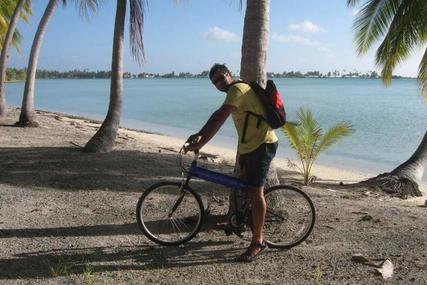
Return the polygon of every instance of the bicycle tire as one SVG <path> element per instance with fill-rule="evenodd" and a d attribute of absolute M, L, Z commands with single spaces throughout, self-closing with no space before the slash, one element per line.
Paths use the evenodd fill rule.
<path fill-rule="evenodd" d="M 156 243 L 167 246 L 175 246 L 183 244 L 195 237 L 201 228 L 204 216 L 204 209 L 202 201 L 199 195 L 194 192 L 190 187 L 186 186 L 181 189 L 181 183 L 177 182 L 160 182 L 149 187 L 139 198 L 136 210 L 136 215 L 138 226 L 147 238 Z M 170 212 L 180 197 L 183 198 L 173 213 L 170 217 Z"/>
<path fill-rule="evenodd" d="M 315 223 L 315 209 L 313 203 L 307 194 L 295 187 L 288 185 L 278 185 L 272 187 L 265 192 L 265 197 L 267 205 L 267 212 L 264 227 L 264 234 L 267 244 L 272 248 L 280 248 L 287 249 L 295 246 L 306 240 L 312 231 Z"/>

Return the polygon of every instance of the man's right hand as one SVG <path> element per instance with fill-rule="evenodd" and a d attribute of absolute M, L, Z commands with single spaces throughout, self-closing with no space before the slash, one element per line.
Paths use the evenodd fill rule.
<path fill-rule="evenodd" d="M 186 153 L 189 151 L 195 151 L 195 152 L 199 150 L 200 148 L 200 146 L 197 146 L 197 145 L 201 138 L 201 135 L 198 133 L 191 135 L 186 141 L 186 142 L 184 145 L 184 153 Z"/>
<path fill-rule="evenodd" d="M 190 146 L 193 145 L 197 144 L 200 140 L 201 139 L 201 135 L 198 133 L 191 135 L 186 141 Z"/>

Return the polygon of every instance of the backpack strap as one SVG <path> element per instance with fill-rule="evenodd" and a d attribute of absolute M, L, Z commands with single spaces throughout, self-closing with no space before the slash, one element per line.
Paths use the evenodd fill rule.
<path fill-rule="evenodd" d="M 245 139 L 247 128 L 248 123 L 249 119 L 249 115 L 247 112 L 245 117 L 243 131 L 241 141 L 242 144 L 245 143 Z"/>
<path fill-rule="evenodd" d="M 250 111 L 246 111 L 245 110 L 246 114 L 244 122 L 243 131 L 241 141 L 241 143 L 245 143 L 245 138 L 249 121 L 249 115 L 255 116 L 258 119 L 256 124 L 256 128 L 259 128 L 261 124 L 261 122 L 266 120 L 263 116 Z M 242 80 L 237 80 L 230 84 L 230 86 L 231 86 L 235 85 L 233 84 L 244 83 L 248 85 L 253 89 L 252 86 L 253 85 Z"/>
<path fill-rule="evenodd" d="M 262 121 L 266 121 L 266 120 L 263 116 L 250 111 L 245 111 L 246 113 L 256 117 L 257 118 L 258 118 L 257 122 L 256 127 L 259 128 Z"/>

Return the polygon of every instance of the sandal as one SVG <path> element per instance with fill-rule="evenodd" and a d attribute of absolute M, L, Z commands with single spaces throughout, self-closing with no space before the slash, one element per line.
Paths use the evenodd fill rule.
<path fill-rule="evenodd" d="M 268 248 L 268 246 L 266 242 L 264 241 L 261 243 L 251 243 L 250 245 L 244 253 L 239 256 L 238 261 L 245 262 L 252 262 L 257 257 L 266 249 Z M 259 251 L 254 254 L 255 253 L 253 253 L 255 249 L 259 249 Z"/>

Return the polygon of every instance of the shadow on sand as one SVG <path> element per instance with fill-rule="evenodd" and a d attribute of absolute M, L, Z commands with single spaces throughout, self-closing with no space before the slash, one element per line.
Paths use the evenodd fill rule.
<path fill-rule="evenodd" d="M 47 251 L 32 252 L 15 255 L 13 259 L 0 259 L 0 280 L 14 279 L 41 278 L 48 278 L 56 274 L 52 271 L 58 271 L 66 267 L 68 274 L 79 274 L 84 273 L 88 264 L 90 264 L 92 271 L 97 273 L 130 270 L 143 270 L 166 269 L 180 267 L 178 268 L 201 265 L 235 262 L 235 258 L 242 249 L 229 249 L 231 241 L 201 241 L 199 242 L 190 242 L 182 247 L 165 247 L 153 246 L 131 247 L 99 247 L 64 249 L 55 249 Z M 223 245 L 226 249 L 217 249 Z"/>
<path fill-rule="evenodd" d="M 180 169 L 176 163 L 176 153 L 157 153 L 137 151 L 118 150 L 105 154 L 97 154 L 83 153 L 80 148 L 54 147 L 37 147 L 23 148 L 0 148 L 0 183 L 23 186 L 48 187 L 65 190 L 91 190 L 138 191 L 160 180 L 177 180 L 181 177 Z"/>

